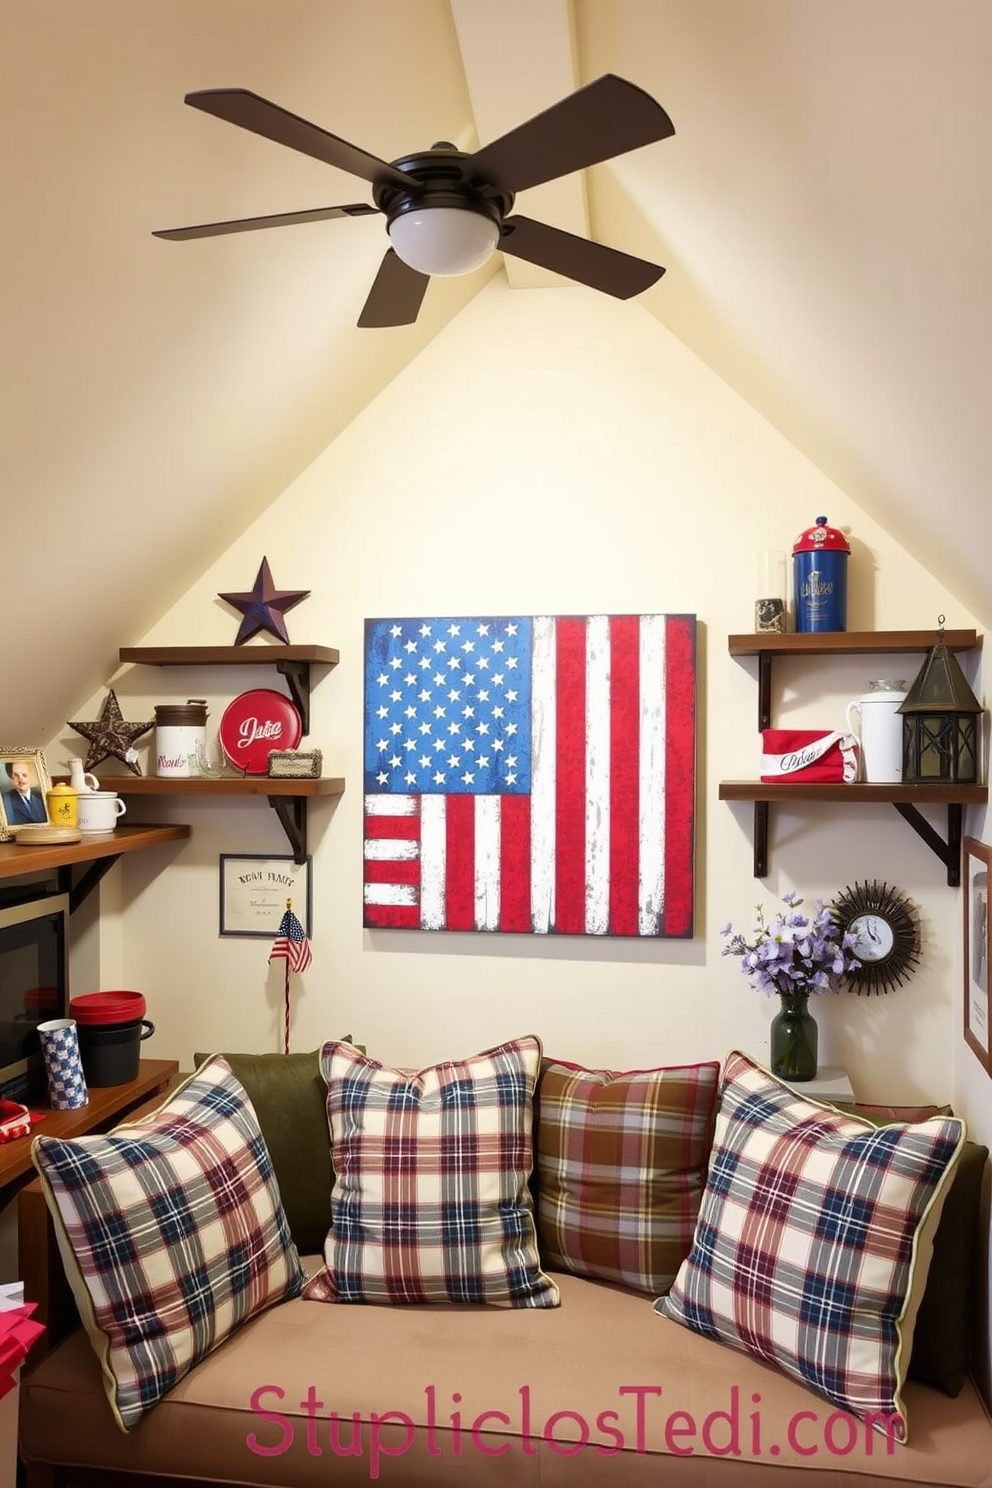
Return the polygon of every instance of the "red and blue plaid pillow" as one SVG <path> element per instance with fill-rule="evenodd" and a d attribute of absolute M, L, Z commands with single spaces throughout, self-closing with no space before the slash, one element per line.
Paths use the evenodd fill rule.
<path fill-rule="evenodd" d="M 524 1037 L 459 1061 L 448 1061 L 412 1073 L 386 1068 L 347 1043 L 329 1042 L 321 1051 L 335 1180 L 331 1196 L 331 1225 L 324 1248 L 325 1265 L 303 1290 L 308 1300 L 367 1303 L 484 1303 L 518 1307 L 553 1307 L 559 1304 L 558 1286 L 541 1270 L 532 1202 L 528 1186 L 532 1163 L 532 1106 L 542 1047 L 537 1037 Z"/>
<path fill-rule="evenodd" d="M 910 1360 L 913 1329 L 924 1288 L 940 1211 L 964 1143 L 964 1124 L 953 1117 L 878 1127 L 798 1095 L 737 1051 L 727 1057 L 716 1120 L 713 1150 L 692 1248 L 669 1294 L 655 1303 L 656 1311 L 698 1333 L 761 1358 L 897 1440 L 907 1439 L 902 1393 Z"/>
<path fill-rule="evenodd" d="M 717 1062 L 621 1073 L 544 1059 L 537 1093 L 536 1180 L 538 1229 L 542 1258 L 548 1266 L 655 1295 L 667 1291 L 690 1249 L 707 1168 L 720 1067 Z"/>
<path fill-rule="evenodd" d="M 286 1220 L 272 1166 L 250 1100 L 224 1060 L 214 1056 L 152 1113 L 107 1133 L 66 1140 L 37 1136 L 32 1149 L 80 1315 L 101 1364 L 108 1397 L 117 1423 L 127 1431 L 190 1370 L 253 1315 L 300 1292 L 306 1279 Z"/>

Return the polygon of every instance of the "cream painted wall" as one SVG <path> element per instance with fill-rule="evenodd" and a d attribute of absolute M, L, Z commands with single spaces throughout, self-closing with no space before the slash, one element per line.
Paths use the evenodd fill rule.
<path fill-rule="evenodd" d="M 819 999 L 822 1062 L 847 1066 L 859 1096 L 884 1100 L 949 1099 L 965 1087 L 978 1123 L 992 1126 L 987 1096 L 955 1062 L 960 1039 L 960 894 L 947 888 L 940 862 L 890 807 L 778 809 L 773 816 L 770 877 L 762 884 L 751 876 L 751 808 L 718 802 L 718 780 L 757 774 L 756 666 L 729 658 L 726 634 L 751 629 L 755 553 L 790 543 L 818 513 L 851 533 L 850 629 L 972 624 L 973 617 L 859 509 L 636 303 L 620 304 L 580 289 L 512 291 L 495 279 L 258 520 L 147 635 L 121 636 L 121 644 L 232 643 L 239 619 L 216 594 L 249 587 L 264 554 L 279 586 L 313 591 L 287 618 L 291 640 L 338 646 L 342 663 L 317 679 L 309 744 L 324 751 L 324 772 L 347 777 L 345 796 L 310 804 L 314 894 L 313 967 L 293 984 L 293 1049 L 305 1049 L 349 1029 L 384 1061 L 423 1062 L 468 1052 L 503 1037 L 536 1030 L 554 1055 L 618 1066 L 720 1057 L 736 1045 L 764 1057 L 773 1005 L 748 987 L 736 961 L 721 958 L 720 926 L 749 923 L 754 904 L 795 887 L 811 898 L 867 877 L 895 883 L 921 906 L 924 962 L 912 982 L 885 997 Z M 362 931 L 362 642 L 365 617 L 420 614 L 640 612 L 693 611 L 699 619 L 699 673 L 696 934 L 686 943 Z M 144 990 L 159 1031 L 147 1051 L 189 1062 L 195 1048 L 280 1048 L 282 968 L 267 966 L 268 942 L 218 936 L 218 854 L 287 852 L 276 818 L 263 803 L 197 804 L 158 798 L 132 802 L 132 815 L 190 821 L 189 844 L 122 860 L 119 919 L 102 931 L 113 979 Z M 893 659 L 783 663 L 775 678 L 779 719 L 833 728 L 872 675 L 893 675 Z M 128 667 L 112 680 L 127 719 L 152 718 L 154 703 L 206 695 L 214 729 L 228 700 L 249 686 L 281 686 L 273 669 L 176 670 Z M 48 747 L 54 760 L 82 751 L 82 741 L 68 730 Z M 72 717 L 94 717 L 104 693 L 82 701 Z M 911 679 L 923 657 L 908 657 L 895 670 Z"/>

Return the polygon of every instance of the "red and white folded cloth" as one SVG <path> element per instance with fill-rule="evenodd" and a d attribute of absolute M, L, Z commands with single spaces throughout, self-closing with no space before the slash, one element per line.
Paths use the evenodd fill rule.
<path fill-rule="evenodd" d="M 0 1311 L 0 1400 L 12 1390 L 16 1382 L 15 1375 L 32 1345 L 44 1331 L 44 1325 L 32 1321 L 31 1316 L 38 1304 L 32 1302 Z"/>
<path fill-rule="evenodd" d="M 852 783 L 858 778 L 858 741 L 853 734 L 825 730 L 765 729 L 762 734 L 761 782 L 833 782 Z"/>
<path fill-rule="evenodd" d="M 0 1145 L 29 1134 L 33 1126 L 44 1119 L 44 1112 L 30 1111 L 20 1103 L 0 1098 Z"/>

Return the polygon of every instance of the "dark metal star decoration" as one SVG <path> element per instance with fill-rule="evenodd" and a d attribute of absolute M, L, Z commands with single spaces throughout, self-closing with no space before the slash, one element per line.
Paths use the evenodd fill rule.
<path fill-rule="evenodd" d="M 133 742 L 155 727 L 155 720 L 130 724 L 124 720 L 115 692 L 111 688 L 103 705 L 100 718 L 95 721 L 69 721 L 68 726 L 91 742 L 84 766 L 85 771 L 91 771 L 103 761 L 111 757 L 120 760 L 135 775 L 142 774 Z"/>
<path fill-rule="evenodd" d="M 261 631 L 268 631 L 288 645 L 289 638 L 283 614 L 309 596 L 310 591 L 296 591 L 275 589 L 267 558 L 263 557 L 252 592 L 219 593 L 218 597 L 241 611 L 243 616 L 235 641 L 237 646 Z"/>

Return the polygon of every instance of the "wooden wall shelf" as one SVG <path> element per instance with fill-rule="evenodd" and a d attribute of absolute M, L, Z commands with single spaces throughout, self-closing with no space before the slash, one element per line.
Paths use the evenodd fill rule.
<path fill-rule="evenodd" d="M 771 687 L 773 658 L 783 656 L 816 656 L 925 653 L 936 643 L 939 631 L 839 632 L 729 635 L 728 642 L 730 654 L 736 658 L 758 657 L 758 730 L 771 727 Z M 943 632 L 944 645 L 953 653 L 981 647 L 981 638 L 974 629 Z"/>
<path fill-rule="evenodd" d="M 112 783 L 121 795 L 154 794 L 181 794 L 189 796 L 263 796 L 275 811 L 297 863 L 305 862 L 308 851 L 308 800 L 314 796 L 341 795 L 345 786 L 344 779 L 271 779 L 267 777 L 230 775 L 197 778 L 113 777 Z M 316 665 L 335 667 L 339 661 L 338 649 L 317 645 L 267 645 L 187 646 L 149 646 L 120 648 L 118 657 L 122 663 L 162 666 L 206 666 L 247 665 L 274 666 L 285 678 L 294 704 L 300 714 L 303 736 L 310 732 L 311 668 Z"/>
<path fill-rule="evenodd" d="M 750 633 L 728 636 L 729 653 L 734 656 L 758 655 L 765 651 L 778 654 L 836 655 L 851 654 L 890 654 L 924 652 L 936 643 L 939 632 L 935 630 L 896 631 L 793 633 Z M 944 645 L 951 651 L 966 651 L 981 645 L 981 639 L 975 629 L 943 632 Z"/>
<path fill-rule="evenodd" d="M 315 645 L 290 645 L 271 645 L 150 647 L 129 647 L 118 650 L 121 663 L 168 666 L 270 665 L 285 677 L 293 701 L 301 716 L 303 735 L 309 734 L 311 681 L 312 665 L 337 666 L 340 652 L 333 648 Z"/>
<path fill-rule="evenodd" d="M 122 796 L 143 795 L 310 797 L 342 794 L 346 785 L 343 778 L 272 779 L 263 775 L 229 775 L 189 778 L 144 776 L 138 777 L 101 774 L 101 782 Z"/>
<path fill-rule="evenodd" d="M 69 893 L 71 911 L 75 909 L 122 855 L 164 844 L 189 839 L 189 825 L 167 824 L 148 826 L 119 826 L 112 832 L 83 837 L 79 843 L 35 846 L 19 846 L 15 843 L 0 843 L 0 880 L 57 870 L 60 891 Z M 87 865 L 81 877 L 74 881 L 73 868 L 77 865 Z"/>
<path fill-rule="evenodd" d="M 845 801 L 852 804 L 880 803 L 943 804 L 982 804 L 988 800 L 988 787 L 978 785 L 939 785 L 871 783 L 813 782 L 806 783 L 734 781 L 720 782 L 719 795 L 720 800 L 796 800 L 813 801 L 822 800 Z"/>
<path fill-rule="evenodd" d="M 213 778 L 108 777 L 102 777 L 102 784 L 113 788 L 122 796 L 179 795 L 186 797 L 264 797 L 276 814 L 298 864 L 305 862 L 308 854 L 307 804 L 309 799 L 320 796 L 336 796 L 343 793 L 345 786 L 344 778 L 294 779 L 271 779 L 265 776 L 224 776 Z"/>
<path fill-rule="evenodd" d="M 754 801 L 754 875 L 765 878 L 768 871 L 769 802 L 828 801 L 850 804 L 891 803 L 946 866 L 948 884 L 954 888 L 960 885 L 961 843 L 964 805 L 986 803 L 989 789 L 981 785 L 942 785 L 831 782 L 827 783 L 724 781 L 719 786 L 720 800 Z M 730 635 L 727 642 L 732 657 L 758 657 L 758 732 L 771 727 L 772 664 L 775 657 L 926 653 L 941 636 L 948 651 L 957 652 L 981 648 L 982 638 L 975 630 L 934 630 L 765 634 L 757 633 Z M 947 805 L 947 836 L 943 839 L 919 810 L 922 806 Z"/>

